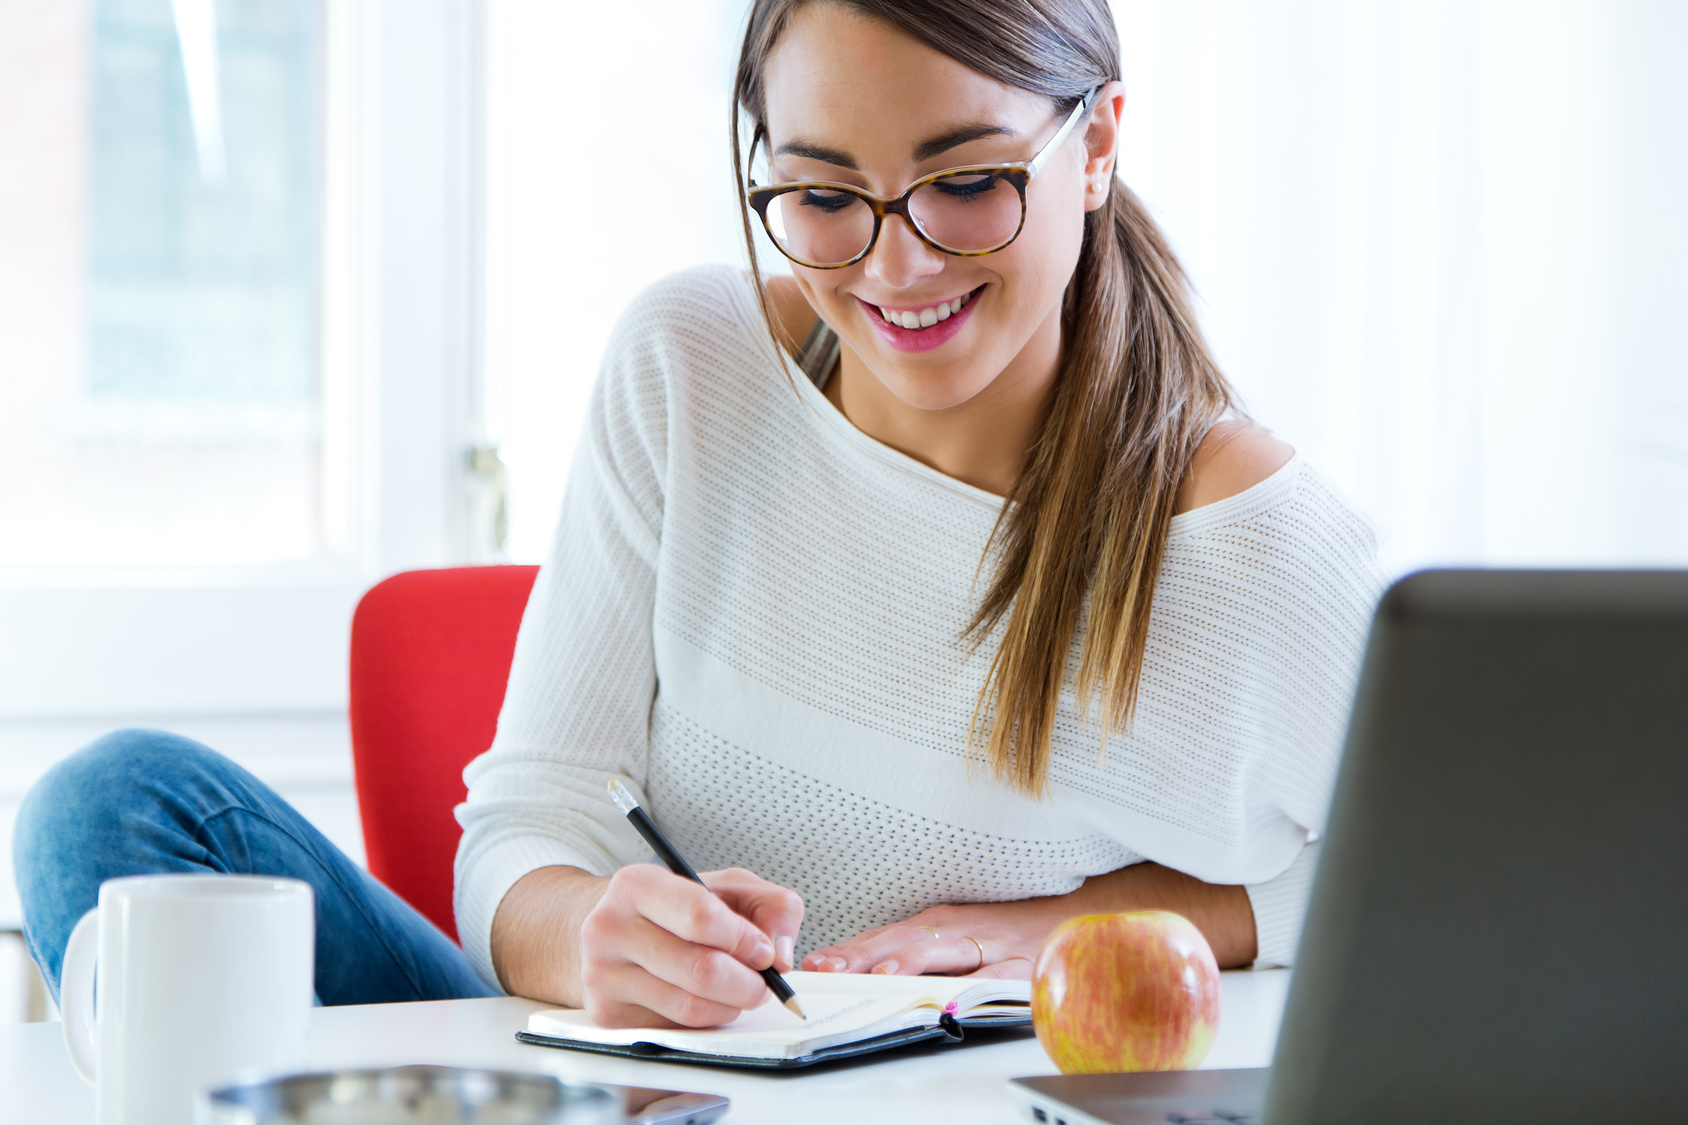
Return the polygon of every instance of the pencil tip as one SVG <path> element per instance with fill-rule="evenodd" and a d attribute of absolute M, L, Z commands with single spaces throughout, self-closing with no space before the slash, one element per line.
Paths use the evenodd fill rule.
<path fill-rule="evenodd" d="M 613 802 L 622 813 L 629 814 L 639 805 L 629 791 L 615 778 L 610 778 L 607 783 L 606 787 Z"/>
<path fill-rule="evenodd" d="M 795 996 L 793 996 L 783 1002 L 786 1007 L 800 1018 L 806 1020 L 806 1016 L 800 1006 Z"/>

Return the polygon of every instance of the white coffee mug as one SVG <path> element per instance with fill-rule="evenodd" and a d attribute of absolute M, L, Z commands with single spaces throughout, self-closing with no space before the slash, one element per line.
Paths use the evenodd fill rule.
<path fill-rule="evenodd" d="M 313 1004 L 314 898 L 310 885 L 293 879 L 223 875 L 163 875 L 116 878 L 101 885 L 98 906 L 79 921 L 68 941 L 60 977 L 63 1030 L 71 1062 L 85 1080 L 95 1085 L 98 1125 L 180 1125 L 193 1119 L 195 1098 L 208 1087 L 250 1074 L 271 1074 L 304 1068 L 309 1013 Z"/>

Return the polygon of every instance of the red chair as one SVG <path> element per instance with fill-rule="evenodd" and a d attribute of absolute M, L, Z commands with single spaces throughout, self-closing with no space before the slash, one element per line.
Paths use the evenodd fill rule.
<path fill-rule="evenodd" d="M 353 617 L 350 652 L 350 724 L 356 783 L 369 871 L 456 940 L 452 901 L 454 855 L 461 832 L 451 810 L 466 797 L 460 774 L 468 762 L 491 745 L 505 691 L 519 624 L 538 570 L 535 566 L 483 566 L 406 572 L 384 580 L 364 594 Z"/>

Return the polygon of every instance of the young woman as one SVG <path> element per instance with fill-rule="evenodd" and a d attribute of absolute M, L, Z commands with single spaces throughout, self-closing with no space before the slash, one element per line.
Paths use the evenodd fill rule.
<path fill-rule="evenodd" d="M 1178 262 L 1113 167 L 1124 100 L 1113 20 L 1102 0 L 756 0 L 738 71 L 735 107 L 751 125 L 734 158 L 746 184 L 746 233 L 759 224 L 790 261 L 790 278 L 719 268 L 683 272 L 642 295 L 619 323 L 603 366 L 553 547 L 527 608 L 495 745 L 470 767 L 456 882 L 461 953 L 331 849 L 259 785 L 207 751 L 156 734 L 120 734 L 65 763 L 26 806 L 20 860 L 33 949 L 53 976 L 64 937 L 103 876 L 140 868 L 262 870 L 312 879 L 326 902 L 318 985 L 325 1002 L 503 990 L 586 1008 L 602 1023 L 712 1025 L 766 999 L 758 969 L 1024 975 L 1049 930 L 1074 915 L 1162 906 L 1190 917 L 1227 967 L 1291 959 L 1369 613 L 1381 585 L 1370 527 L 1287 447 L 1241 416 L 1195 325 Z M 658 868 L 604 791 L 612 777 L 635 789 L 715 894 Z M 685 171 L 656 164 L 624 185 L 635 220 L 662 222 L 664 191 L 685 191 Z M 74 793 L 98 793 L 88 823 L 144 825 L 151 836 L 72 826 L 57 809 Z M 354 982 L 384 975 L 397 983 L 377 998 Z"/>
<path fill-rule="evenodd" d="M 1164 906 L 1192 918 L 1226 966 L 1290 959 L 1378 573 L 1369 527 L 1279 440 L 1241 420 L 1197 330 L 1178 265 L 1141 205 L 1113 173 L 1124 96 L 1112 19 L 1103 0 L 761 0 L 753 6 L 737 78 L 737 105 L 751 124 L 749 213 L 790 260 L 792 276 L 759 283 L 729 268 L 688 271 L 645 293 L 616 329 L 552 554 L 529 606 L 495 746 L 469 769 L 456 899 L 468 955 L 509 990 L 587 1007 L 603 1022 L 711 1024 L 763 999 L 757 967 L 1026 975 L 1043 938 L 1065 917 Z M 643 790 L 658 820 L 695 865 L 715 867 L 716 898 L 658 868 L 603 794 L 612 776 Z"/>

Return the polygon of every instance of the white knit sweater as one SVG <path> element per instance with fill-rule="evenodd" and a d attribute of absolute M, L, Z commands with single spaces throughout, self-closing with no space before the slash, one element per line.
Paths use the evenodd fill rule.
<path fill-rule="evenodd" d="M 552 548 L 526 610 L 494 746 L 467 768 L 455 908 L 464 950 L 490 983 L 490 921 L 505 892 L 539 866 L 573 865 L 601 875 L 651 855 L 604 793 L 608 777 L 628 782 L 678 848 L 700 871 L 738 865 L 800 892 L 807 906 L 799 953 L 938 905 L 1069 893 L 1086 878 L 1148 858 L 1214 882 L 1247 884 L 1257 923 L 1260 964 L 1291 961 L 1369 618 L 1382 585 L 1371 527 L 1299 458 L 1246 492 L 1174 518 L 1155 595 L 1134 726 L 1098 755 L 1099 731 L 1065 698 L 1054 734 L 1050 797 L 1039 802 L 1014 792 L 964 756 L 967 727 L 994 643 L 970 653 L 958 640 L 980 593 L 974 577 L 1003 501 L 874 442 L 844 419 L 812 384 L 783 372 L 743 275 L 718 266 L 672 276 L 637 298 L 615 329 L 596 388 Z"/>

